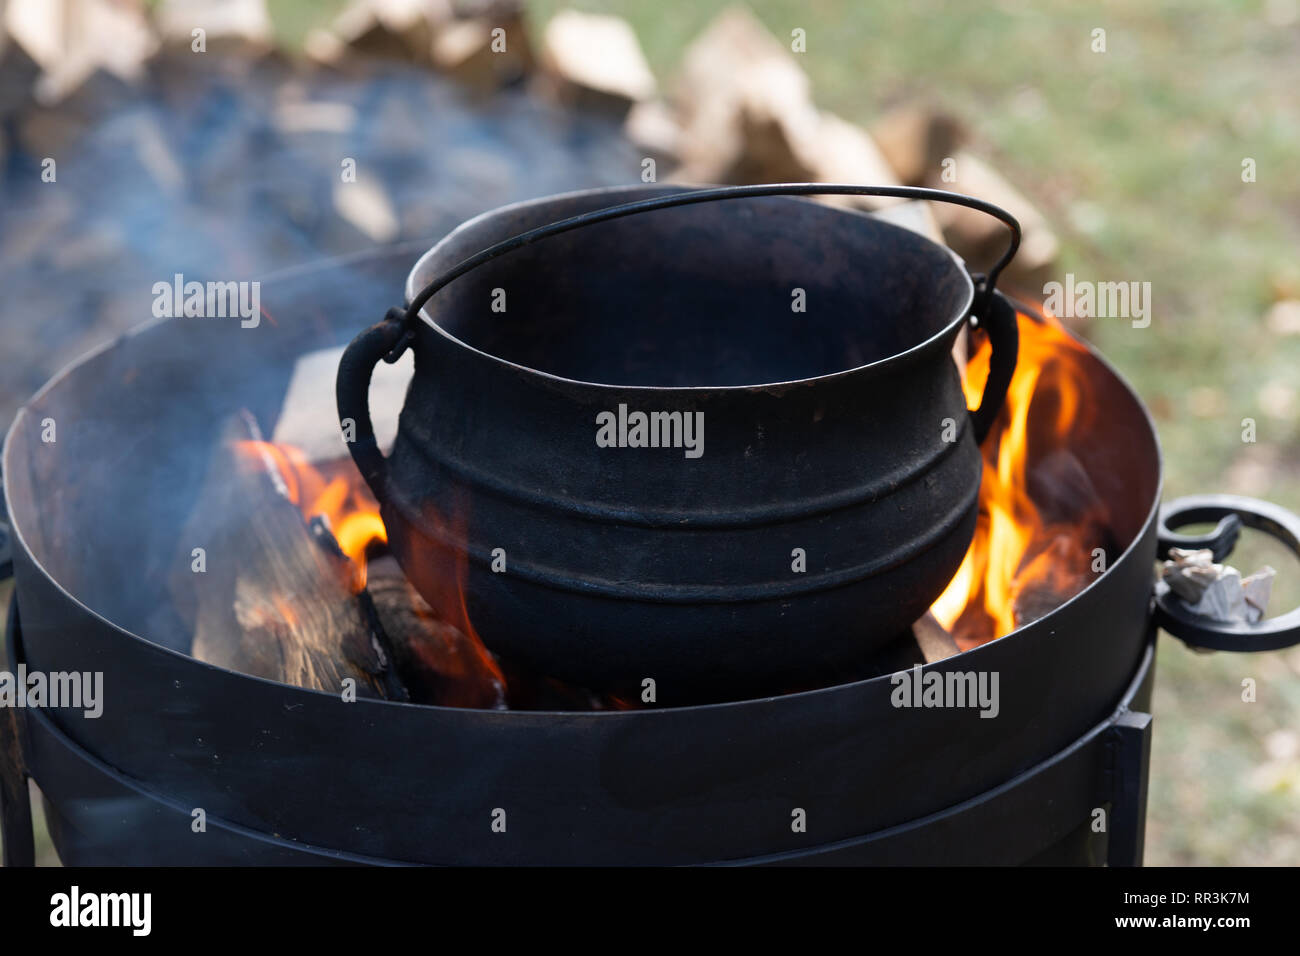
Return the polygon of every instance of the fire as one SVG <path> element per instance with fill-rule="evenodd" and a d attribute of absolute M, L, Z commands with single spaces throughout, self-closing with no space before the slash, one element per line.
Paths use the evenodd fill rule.
<path fill-rule="evenodd" d="M 244 441 L 239 443 L 241 453 L 263 457 L 273 466 L 269 471 L 283 482 L 282 492 L 309 519 L 322 516 L 327 522 L 341 550 L 350 560 L 355 570 L 352 586 L 359 593 L 366 585 L 366 552 L 373 545 L 386 543 L 387 536 L 377 503 L 366 486 L 350 467 L 318 468 L 310 464 L 301 450 L 292 445 L 262 441 Z"/>
<path fill-rule="evenodd" d="M 1000 417 L 985 442 L 977 524 L 972 542 L 956 574 L 930 610 L 963 651 L 991 641 L 1039 618 L 1082 590 L 1095 576 L 1094 549 L 1112 546 L 1107 511 L 1076 452 L 1081 447 L 1079 438 L 1091 431 L 1096 404 L 1090 395 L 1085 349 L 1049 315 L 1041 321 L 1021 312 L 1019 359 Z M 538 676 L 506 675 L 474 630 L 466 602 L 466 556 L 449 552 L 433 580 L 441 582 L 427 609 L 433 620 L 463 635 L 460 643 L 442 646 L 435 640 L 415 648 L 428 667 L 452 682 L 436 702 L 452 706 L 503 706 L 508 686 L 513 707 L 515 697 L 596 709 L 627 709 L 638 704 L 605 694 L 574 705 L 585 693 Z M 377 503 L 348 460 L 315 468 L 297 447 L 262 441 L 242 441 L 240 451 L 258 458 L 307 520 L 323 516 L 355 570 L 352 586 L 358 593 L 366 588 L 367 551 L 388 541 Z M 989 372 L 990 346 L 986 340 L 972 354 L 962 376 L 968 405 L 977 405 Z M 462 520 L 449 522 L 430 510 L 422 519 L 446 532 L 440 539 L 463 540 L 463 510 L 453 510 Z"/>
<path fill-rule="evenodd" d="M 446 563 L 437 579 L 443 584 L 428 604 L 410 591 L 410 616 L 420 622 L 417 635 L 406 634 L 407 676 L 421 676 L 429 682 L 407 690 L 424 694 L 424 702 L 449 706 L 499 708 L 506 705 L 507 682 L 500 665 L 482 642 L 470 620 L 465 598 L 466 556 L 461 552 L 440 555 Z M 367 555 L 389 540 L 376 501 L 349 458 L 315 466 L 298 447 L 289 444 L 247 440 L 236 443 L 238 452 L 255 460 L 278 485 L 279 492 L 298 508 L 305 520 L 324 518 L 351 568 L 347 583 L 355 594 L 367 590 Z M 463 535 L 463 511 L 460 520 L 449 524 L 430 509 L 425 520 L 458 538 Z M 293 603 L 278 596 L 272 599 L 277 612 L 285 622 L 295 620 Z"/>
<path fill-rule="evenodd" d="M 1092 408 L 1082 358 L 1087 352 L 1050 315 L 1042 322 L 1020 313 L 1020 356 L 999 422 L 985 443 L 977 528 L 970 548 L 952 581 L 931 610 L 964 650 L 1016 630 L 1079 592 L 1090 581 L 1093 550 L 1105 536 L 1105 510 L 1072 450 L 1075 433 L 1087 427 Z M 991 348 L 985 340 L 968 361 L 963 382 L 969 405 L 977 405 L 988 373 Z M 1052 497 L 1050 508 L 1035 498 Z"/>

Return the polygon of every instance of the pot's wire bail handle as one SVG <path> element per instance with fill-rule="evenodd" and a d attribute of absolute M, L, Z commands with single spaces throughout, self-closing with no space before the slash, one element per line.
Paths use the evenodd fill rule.
<path fill-rule="evenodd" d="M 986 275 L 974 275 L 975 294 L 969 319 L 988 333 L 993 349 L 989 375 L 979 408 L 971 414 L 976 441 L 982 443 L 1000 410 L 1016 364 L 1019 332 L 1014 308 L 996 289 L 998 277 L 1020 248 L 1021 226 L 1010 213 L 986 201 L 950 191 L 918 187 L 815 183 L 783 183 L 691 189 L 586 212 L 527 230 L 476 253 L 430 281 L 404 308 L 390 309 L 384 321 L 368 329 L 349 345 L 340 364 L 336 390 L 341 420 L 351 419 L 356 433 L 348 446 L 359 468 L 381 502 L 385 501 L 386 465 L 374 439 L 369 417 L 368 392 L 370 375 L 380 358 L 394 363 L 413 342 L 420 311 L 439 290 L 478 266 L 540 240 L 594 224 L 641 213 L 713 201 L 770 196 L 846 195 L 942 202 L 967 207 L 999 219 L 1009 230 L 1008 246 Z"/>

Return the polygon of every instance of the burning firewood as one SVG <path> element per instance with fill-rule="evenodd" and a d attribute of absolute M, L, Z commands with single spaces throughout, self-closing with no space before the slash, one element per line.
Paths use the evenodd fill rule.
<path fill-rule="evenodd" d="M 916 621 L 913 626 L 913 634 L 927 664 L 942 660 L 960 653 L 960 649 L 952 635 L 938 620 L 932 612 L 927 611 L 925 615 Z"/>
<path fill-rule="evenodd" d="M 409 583 L 393 558 L 386 556 L 370 563 L 367 572 L 367 591 L 374 604 L 379 619 L 391 643 L 395 668 L 409 689 L 413 702 L 449 706 L 501 709 L 506 708 L 506 683 L 496 663 L 480 643 L 449 623 L 438 619 L 434 612 Z"/>
<path fill-rule="evenodd" d="M 333 693 L 343 692 L 345 679 L 354 679 L 357 695 L 403 700 L 409 696 L 396 674 L 386 636 L 362 595 L 364 582 L 356 565 L 342 552 L 326 521 L 305 519 L 250 413 L 245 411 L 231 417 L 221 431 L 196 508 L 182 535 L 184 568 L 172 578 L 178 608 L 191 610 L 194 628 L 193 654 L 197 659 L 272 680 Z"/>

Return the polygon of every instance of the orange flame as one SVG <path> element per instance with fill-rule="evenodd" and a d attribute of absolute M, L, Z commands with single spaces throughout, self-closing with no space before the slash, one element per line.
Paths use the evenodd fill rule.
<path fill-rule="evenodd" d="M 1082 359 L 1088 353 L 1049 315 L 1041 323 L 1021 313 L 1019 359 L 998 424 L 983 446 L 984 462 L 976 534 L 958 571 L 931 609 L 937 620 L 952 633 L 963 650 L 1002 636 L 1029 622 L 1026 606 L 1036 592 L 1055 605 L 1067 600 L 1088 584 L 1101 503 L 1092 499 L 1076 502 L 1080 512 L 1068 521 L 1047 519 L 1032 495 L 1036 467 L 1056 453 L 1069 455 L 1075 433 L 1088 426 L 1087 380 Z M 969 406 L 977 405 L 989 371 L 991 347 L 986 339 L 970 358 L 962 381 Z"/>
<path fill-rule="evenodd" d="M 236 443 L 238 453 L 258 459 L 269 475 L 281 482 L 280 492 L 308 518 L 325 517 L 341 551 L 349 560 L 353 570 L 349 584 L 359 594 L 367 585 L 367 552 L 372 546 L 387 543 L 387 534 L 376 501 L 349 458 L 318 466 L 311 464 L 299 448 L 288 444 L 246 440 Z M 447 706 L 494 707 L 503 706 L 506 681 L 498 662 L 483 644 L 471 622 L 466 603 L 467 558 L 464 552 L 444 549 L 426 557 L 439 565 L 434 578 L 438 585 L 429 607 L 415 612 L 430 623 L 429 639 L 412 643 L 411 652 L 423 660 L 428 669 L 441 675 L 437 703 Z M 455 539 L 464 538 L 464 513 L 458 512 L 458 520 L 450 525 L 430 508 L 425 519 Z M 288 602 L 282 602 L 281 616 L 293 615 Z M 439 625 L 450 626 L 456 637 L 437 631 Z"/>
<path fill-rule="evenodd" d="M 309 519 L 320 516 L 326 519 L 342 551 L 350 560 L 354 568 L 353 589 L 358 592 L 366 585 L 366 552 L 371 545 L 388 541 L 377 503 L 362 480 L 340 465 L 332 476 L 326 471 L 313 466 L 299 448 L 287 444 L 246 440 L 237 443 L 237 449 L 243 454 L 259 456 L 269 464 L 283 483 L 282 493 Z"/>

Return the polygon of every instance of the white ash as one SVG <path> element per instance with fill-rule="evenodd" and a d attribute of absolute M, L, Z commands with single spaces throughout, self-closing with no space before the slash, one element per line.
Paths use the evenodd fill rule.
<path fill-rule="evenodd" d="M 1162 578 L 1174 593 L 1188 605 L 1194 613 L 1224 623 L 1256 623 L 1265 617 L 1276 570 L 1267 565 L 1244 579 L 1238 569 L 1214 562 L 1210 549 L 1191 550 L 1170 548 L 1171 559 L 1163 563 L 1161 571 Z"/>

